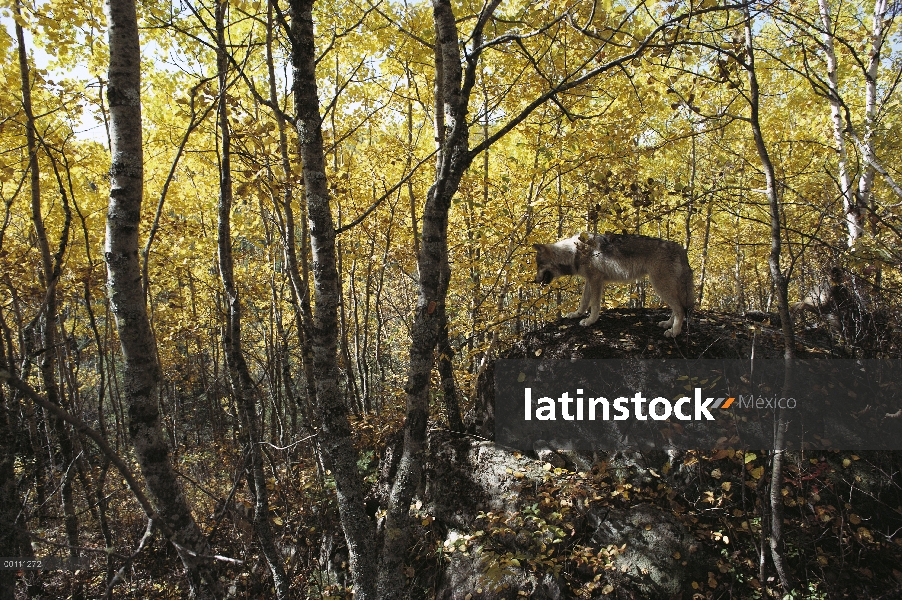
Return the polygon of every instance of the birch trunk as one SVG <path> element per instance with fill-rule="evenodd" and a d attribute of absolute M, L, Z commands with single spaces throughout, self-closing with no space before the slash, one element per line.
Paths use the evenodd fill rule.
<path fill-rule="evenodd" d="M 445 302 L 450 275 L 447 238 L 448 218 L 452 198 L 457 191 L 462 177 L 475 156 L 469 150 L 469 127 L 466 116 L 469 99 L 475 80 L 475 68 L 480 55 L 477 51 L 469 55 L 465 76 L 462 70 L 458 31 L 450 0 L 432 0 L 436 35 L 436 138 L 439 144 L 434 182 L 428 193 L 422 217 L 421 249 L 418 258 L 419 292 L 411 334 L 408 377 L 405 389 L 407 397 L 407 414 L 404 431 L 404 448 L 389 499 L 378 584 L 380 598 L 397 598 L 401 596 L 405 581 L 402 569 L 408 544 L 407 530 L 411 500 L 420 482 L 428 416 L 429 381 L 441 332 L 447 322 Z M 472 35 L 473 47 L 478 48 L 482 41 L 482 28 L 501 0 L 488 3 L 479 16 Z"/>
<path fill-rule="evenodd" d="M 269 513 L 268 493 L 263 468 L 260 421 L 256 408 L 257 393 L 242 350 L 241 305 L 234 275 L 230 219 L 233 197 L 230 154 L 231 144 L 227 88 L 228 57 L 225 36 L 225 14 L 228 9 L 228 0 L 220 0 L 216 5 L 217 64 L 219 87 L 218 117 L 221 140 L 220 175 L 220 194 L 218 210 L 218 257 L 220 274 L 227 306 L 223 342 L 230 383 L 238 405 L 246 440 L 250 465 L 248 482 L 255 500 L 253 523 L 254 532 L 273 577 L 277 597 L 281 600 L 288 597 L 290 580 L 286 576 L 282 557 L 274 542 Z"/>
<path fill-rule="evenodd" d="M 309 426 L 310 408 L 316 401 L 316 392 L 310 329 L 313 318 L 309 290 L 309 271 L 307 263 L 306 224 L 302 223 L 300 262 L 298 256 L 296 234 L 296 225 L 293 206 L 294 197 L 293 193 L 294 179 L 289 153 L 285 117 L 280 111 L 275 112 L 279 135 L 279 146 L 284 186 L 282 198 L 282 219 L 280 223 L 286 266 L 289 277 L 292 300 L 295 307 L 295 318 L 302 355 L 302 366 L 305 376 L 306 403 L 301 407 L 305 420 L 305 426 Z M 268 4 L 266 43 L 270 101 L 274 106 L 278 106 L 278 97 L 272 47 L 273 43 L 273 4 L 274 0 Z"/>
<path fill-rule="evenodd" d="M 173 534 L 171 538 L 186 570 L 193 598 L 222 597 L 217 567 L 202 555 L 210 555 L 208 542 L 195 521 L 169 459 L 169 449 L 162 431 L 157 399 L 160 382 L 160 373 L 143 292 L 138 254 L 138 234 L 142 202 L 143 164 L 140 97 L 140 54 L 135 0 L 109 0 L 107 4 L 110 57 L 107 97 L 110 112 L 112 165 L 110 169 L 111 187 L 108 209 L 104 255 L 107 265 L 111 309 L 115 317 L 124 361 L 123 390 L 128 407 L 128 431 L 154 507 Z"/>
<path fill-rule="evenodd" d="M 834 139 L 836 146 L 838 158 L 838 173 L 843 206 L 844 220 L 847 231 L 847 244 L 851 249 L 862 234 L 861 215 L 858 209 L 848 168 L 848 158 L 844 134 L 844 122 L 838 84 L 837 67 L 837 60 L 834 46 L 833 23 L 828 0 L 818 0 L 819 11 L 823 29 L 822 38 L 827 66 L 827 80 L 831 110 L 831 117 Z"/>
<path fill-rule="evenodd" d="M 376 560 L 374 553 L 374 527 L 365 510 L 363 484 L 357 466 L 358 455 L 353 443 L 347 411 L 338 382 L 337 352 L 338 340 L 338 312 L 340 278 L 336 266 L 335 231 L 325 170 L 321 119 L 315 72 L 316 60 L 312 8 L 314 0 L 290 0 L 293 82 L 299 150 L 301 156 L 312 252 L 315 309 L 311 331 L 314 376 L 316 384 L 316 410 L 319 427 L 317 441 L 326 458 L 335 480 L 340 519 L 347 543 L 350 569 L 356 598 L 363 600 L 375 598 Z"/>
<path fill-rule="evenodd" d="M 59 267 L 67 240 L 69 228 L 68 212 L 56 264 L 51 253 L 42 213 L 39 163 L 38 165 L 36 127 L 32 104 L 30 72 L 24 41 L 24 33 L 21 24 L 16 20 L 15 27 L 18 49 L 18 54 L 29 166 L 32 219 L 37 243 L 41 256 L 42 271 L 41 278 L 45 287 L 43 314 L 39 328 L 41 349 L 39 364 L 43 385 L 48 399 L 56 405 L 62 405 L 62 395 L 56 378 L 57 370 L 57 312 L 56 281 L 59 276 Z M 67 539 L 72 555 L 76 557 L 79 544 L 79 528 L 74 506 L 72 478 L 74 453 L 73 446 L 66 424 L 58 419 L 51 419 L 52 429 L 59 441 L 63 473 L 60 485 Z M 15 2 L 14 11 L 20 16 L 19 2 Z"/>
<path fill-rule="evenodd" d="M 30 186 L 32 218 L 35 231 L 35 235 L 41 255 L 42 271 L 40 277 L 46 286 L 52 271 L 49 247 L 41 215 L 40 175 L 37 157 L 35 123 L 32 109 L 30 76 L 24 39 L 24 30 L 17 20 L 15 26 L 21 84 L 23 113 L 25 113 L 25 124 L 26 142 L 29 159 L 28 166 Z M 53 328 L 47 329 L 47 317 L 55 311 L 55 294 L 53 289 L 48 286 L 44 313 L 43 326 L 39 329 L 41 348 L 52 348 L 55 344 Z M 43 449 L 36 448 L 35 457 L 35 472 L 39 503 L 37 510 L 39 517 L 43 522 L 46 500 L 44 481 L 45 474 Z M 58 391 L 54 380 L 52 359 L 48 356 L 51 352 L 40 353 L 39 365 L 46 392 L 58 404 Z M 38 430 L 36 416 L 33 412 L 33 439 L 37 440 Z M 21 17 L 20 5 L 18 1 L 14 5 L 16 16 Z M 28 339 L 35 341 L 29 331 Z M 67 485 L 71 491 L 71 483 Z M 38 347 L 31 350 L 36 352 Z"/>
<path fill-rule="evenodd" d="M 877 107 L 877 81 L 881 57 L 882 47 L 887 33 L 884 20 L 888 9 L 887 0 L 875 0 L 871 41 L 865 73 L 865 110 L 863 131 L 860 148 L 865 166 L 858 183 L 858 201 L 862 209 L 869 205 L 871 192 L 875 174 L 873 164 L 876 160 L 874 135 L 876 127 Z"/>
<path fill-rule="evenodd" d="M 762 134 L 760 123 L 760 93 L 755 68 L 752 19 L 746 7 L 745 14 L 744 35 L 747 58 L 746 67 L 749 85 L 750 123 L 766 182 L 766 192 L 770 214 L 771 247 L 768 262 L 777 298 L 784 343 L 784 358 L 786 366 L 785 393 L 790 382 L 794 350 L 794 334 L 788 301 L 787 282 L 780 265 L 781 247 L 781 226 L 775 170 Z M 776 433 L 774 442 L 770 500 L 771 516 L 770 546 L 771 556 L 786 595 L 792 594 L 795 586 L 794 578 L 786 563 L 783 548 L 783 519 L 784 505 L 780 490 L 783 479 L 782 472 L 783 458 L 785 451 L 785 420 L 782 410 L 777 414 Z"/>

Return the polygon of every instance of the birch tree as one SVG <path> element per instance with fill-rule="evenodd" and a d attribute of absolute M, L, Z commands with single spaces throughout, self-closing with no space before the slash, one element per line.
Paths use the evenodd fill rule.
<path fill-rule="evenodd" d="M 218 0 L 215 7 L 215 25 L 217 60 L 217 73 L 219 85 L 218 118 L 220 141 L 220 187 L 217 234 L 218 244 L 218 264 L 227 308 L 225 318 L 223 343 L 232 391 L 239 407 L 249 468 L 247 478 L 254 500 L 253 526 L 255 534 L 273 577 L 277 598 L 282 600 L 288 597 L 289 581 L 285 573 L 284 562 L 275 543 L 270 522 L 269 497 L 263 467 L 263 452 L 261 446 L 261 426 L 256 406 L 258 394 L 245 359 L 242 346 L 242 308 L 234 272 L 231 229 L 231 214 L 233 202 L 233 192 L 231 168 L 231 128 L 229 120 L 228 79 L 229 63 L 225 20 L 229 5 L 228 0 Z"/>
<path fill-rule="evenodd" d="M 160 373 L 153 335 L 149 323 L 141 278 L 138 238 L 143 190 L 143 158 L 140 90 L 141 62 L 135 0 L 109 0 L 107 7 L 110 56 L 107 95 L 109 109 L 112 163 L 110 169 L 111 187 L 108 206 L 104 257 L 107 264 L 110 305 L 115 318 L 124 361 L 123 390 L 128 409 L 128 432 L 157 515 L 173 533 L 171 540 L 185 568 L 193 598 L 219 598 L 221 594 L 218 570 L 212 561 L 208 542 L 196 523 L 169 458 L 170 451 L 161 427 L 158 400 Z"/>
<path fill-rule="evenodd" d="M 756 70 L 753 20 L 749 8 L 744 7 L 743 35 L 745 58 L 735 57 L 746 71 L 748 82 L 749 122 L 765 180 L 765 193 L 768 205 L 770 221 L 770 251 L 768 257 L 768 265 L 776 293 L 783 337 L 785 372 L 782 393 L 787 396 L 790 392 L 795 354 L 795 340 L 792 319 L 789 309 L 787 279 L 781 265 L 781 248 L 782 232 L 778 183 L 773 163 L 761 128 L 760 111 L 760 89 Z M 783 478 L 783 464 L 786 450 L 785 433 L 787 423 L 781 407 L 777 415 L 771 470 L 770 493 L 770 547 L 772 560 L 779 576 L 785 594 L 791 594 L 795 587 L 795 581 L 786 563 L 783 545 L 783 523 L 784 503 L 781 493 Z M 760 550 L 763 558 L 764 547 Z"/>
<path fill-rule="evenodd" d="M 290 33 L 294 101 L 296 113 L 296 123 L 308 217 L 315 305 L 311 330 L 311 340 L 316 396 L 316 414 L 319 427 L 317 442 L 334 476 L 341 523 L 347 544 L 349 563 L 356 597 L 366 599 L 375 598 L 376 558 L 373 551 L 375 535 L 374 526 L 365 512 L 363 483 L 357 468 L 357 452 L 352 439 L 346 406 L 338 382 L 337 348 L 338 344 L 338 306 L 340 295 L 340 281 L 336 263 L 335 228 L 331 209 L 323 145 L 322 124 L 316 78 L 316 49 L 313 18 L 313 0 L 289 0 L 291 22 Z"/>
<path fill-rule="evenodd" d="M 831 109 L 831 121 L 838 160 L 838 176 L 847 233 L 847 245 L 852 248 L 862 233 L 861 215 L 857 208 L 852 182 L 850 177 L 847 151 L 844 132 L 845 128 L 838 81 L 838 65 L 834 42 L 834 25 L 828 0 L 817 0 L 821 22 L 823 28 L 822 37 L 827 73 L 828 96 Z"/>
<path fill-rule="evenodd" d="M 889 6 L 886 0 L 875 0 L 874 4 L 872 29 L 870 37 L 866 64 L 864 68 L 865 88 L 865 97 L 863 127 L 861 138 L 857 143 L 864 164 L 862 173 L 859 179 L 858 190 L 858 200 L 865 208 L 869 203 L 874 179 L 876 158 L 875 153 L 875 138 L 877 126 L 876 118 L 878 109 L 877 84 L 883 46 L 886 40 L 887 24 L 885 20 Z"/>
<path fill-rule="evenodd" d="M 791 13 L 780 13 L 780 18 L 791 23 L 799 35 L 799 43 L 804 44 L 805 37 L 819 34 L 820 40 L 816 42 L 822 54 L 825 72 L 821 73 L 806 61 L 802 73 L 813 87 L 815 92 L 829 101 L 831 116 L 831 127 L 838 160 L 837 178 L 843 210 L 842 220 L 846 231 L 847 246 L 852 249 L 864 233 L 866 216 L 873 209 L 871 199 L 875 176 L 878 172 L 894 192 L 902 198 L 902 189 L 878 159 L 876 151 L 879 134 L 881 106 L 888 101 L 899 82 L 898 77 L 884 90 L 884 99 L 880 99 L 880 70 L 884 57 L 884 49 L 893 19 L 888 17 L 890 7 L 886 0 L 874 0 L 871 27 L 863 44 L 856 44 L 847 32 L 840 33 L 841 5 L 834 14 L 829 0 L 818 0 L 817 23 L 810 22 L 802 15 Z M 844 87 L 838 74 L 843 70 L 837 50 L 837 44 L 851 56 L 856 70 L 861 73 L 861 79 L 848 77 Z M 856 117 L 853 96 L 857 92 L 861 94 L 861 115 Z M 847 140 L 851 142 L 858 159 L 857 166 L 850 155 Z"/>

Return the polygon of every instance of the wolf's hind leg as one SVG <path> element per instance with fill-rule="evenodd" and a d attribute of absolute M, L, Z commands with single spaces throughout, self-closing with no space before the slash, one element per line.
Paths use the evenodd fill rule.
<path fill-rule="evenodd" d="M 685 312 L 681 305 L 677 304 L 673 309 L 673 317 L 672 315 L 673 324 L 671 328 L 665 331 L 665 337 L 675 338 L 680 334 L 685 318 Z"/>
<path fill-rule="evenodd" d="M 667 305 L 671 309 L 672 313 L 669 319 L 658 323 L 659 326 L 666 329 L 664 333 L 665 337 L 676 337 L 681 331 L 685 318 L 685 311 L 682 303 L 679 297 L 679 293 L 673 280 L 666 277 L 656 277 L 652 276 L 651 281 L 652 285 L 657 293 Z"/>
<path fill-rule="evenodd" d="M 587 279 L 586 289 L 589 293 L 590 304 L 590 312 L 588 317 L 580 321 L 580 325 L 587 326 L 594 324 L 598 320 L 600 313 L 600 304 L 604 283 L 603 281 L 596 282 L 595 285 L 590 285 L 590 283 Z"/>

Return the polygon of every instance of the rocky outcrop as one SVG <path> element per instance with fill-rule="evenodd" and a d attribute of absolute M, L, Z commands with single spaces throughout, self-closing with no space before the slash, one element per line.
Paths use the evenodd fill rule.
<path fill-rule="evenodd" d="M 585 546 L 587 554 L 610 552 L 611 562 L 603 571 L 571 569 L 566 578 L 551 566 L 544 568 L 523 558 L 529 552 L 523 536 L 540 534 L 512 528 L 510 535 L 488 538 L 479 528 L 483 526 L 481 515 L 491 512 L 513 518 L 534 506 L 536 497 L 528 491 L 538 489 L 556 474 L 551 464 L 496 445 L 491 442 L 466 437 L 454 438 L 442 431 L 432 431 L 429 441 L 422 509 L 446 528 L 441 552 L 444 563 L 436 597 L 445 599 L 486 598 L 570 598 L 582 583 L 596 581 L 596 598 L 670 598 L 690 589 L 691 581 L 698 578 L 716 559 L 705 555 L 688 530 L 670 510 L 645 502 L 624 508 L 600 503 L 584 503 L 567 526 L 571 528 L 561 539 L 564 545 Z"/>
<path fill-rule="evenodd" d="M 626 548 L 614 558 L 615 569 L 626 577 L 645 598 L 668 598 L 679 595 L 691 582 L 691 575 L 704 573 L 707 558 L 698 554 L 699 546 L 683 524 L 670 512 L 649 504 L 640 504 L 626 509 L 613 509 L 601 515 L 590 513 L 589 520 L 595 523 L 591 542 L 599 547 L 614 546 Z"/>

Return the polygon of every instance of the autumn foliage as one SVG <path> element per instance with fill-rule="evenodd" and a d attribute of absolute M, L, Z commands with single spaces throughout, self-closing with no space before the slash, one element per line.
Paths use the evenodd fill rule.
<path fill-rule="evenodd" d="M 324 0 L 312 4 L 314 48 L 306 48 L 318 106 L 302 107 L 299 20 L 307 3 L 252 0 L 139 2 L 143 186 L 138 233 L 140 276 L 158 374 L 155 402 L 168 457 L 196 526 L 223 575 L 242 597 L 348 595 L 357 574 L 348 504 L 367 508 L 375 565 L 411 582 L 410 565 L 441 564 L 442 554 L 529 531 L 519 555 L 497 545 L 489 582 L 511 565 L 561 577 L 581 597 L 613 593 L 612 561 L 622 548 L 591 552 L 576 537 L 580 506 L 628 507 L 631 496 L 669 507 L 723 557 L 690 593 L 726 593 L 728 578 L 740 598 L 779 594 L 780 581 L 761 580 L 754 547 L 764 548 L 764 528 L 753 496 L 769 494 L 765 455 L 693 453 L 673 464 L 692 475 L 692 492 L 678 498 L 661 482 L 634 486 L 603 462 L 581 473 L 549 469 L 528 513 L 479 515 L 479 532 L 448 544 L 444 526 L 418 514 L 417 563 L 397 557 L 375 522 L 407 523 L 407 509 L 372 500 L 386 441 L 407 422 L 408 447 L 415 450 L 417 394 L 428 409 L 420 428 L 451 428 L 473 416 L 477 375 L 511 342 L 574 309 L 581 283 L 564 279 L 549 288 L 533 285 L 533 246 L 582 231 L 635 233 L 673 240 L 687 247 L 701 312 L 778 319 L 778 296 L 767 262 L 772 250 L 772 208 L 752 123 L 757 120 L 773 166 L 783 273 L 791 301 L 802 300 L 835 269 L 851 300 L 833 321 L 809 309 L 794 327 L 821 331 L 821 350 L 834 356 L 896 359 L 902 255 L 902 61 L 898 2 L 846 3 L 831 0 L 725 4 L 713 0 L 383 3 Z M 0 13 L 0 365 L 0 501 L 0 556 L 89 556 L 94 566 L 79 572 L 0 574 L 22 597 L 42 587 L 79 597 L 178 597 L 190 588 L 178 571 L 190 561 L 165 529 L 150 527 L 134 487 L 154 487 L 135 445 L 119 326 L 132 315 L 114 315 L 105 244 L 111 181 L 108 18 L 99 0 L 3 1 Z M 899 507 L 874 500 L 874 522 L 841 497 L 865 462 L 899 490 L 898 458 L 828 455 L 790 460 L 785 468 L 787 524 L 800 532 L 786 548 L 801 589 L 827 597 L 831 590 L 887 590 L 902 582 L 902 573 L 882 561 L 899 547 Z M 643 309 L 660 305 L 648 284 L 608 286 L 605 306 Z M 30 395 L 27 388 L 91 428 L 138 478 L 131 486 L 98 443 Z M 324 181 L 312 181 L 310 120 L 318 113 Z M 323 236 L 326 211 L 334 234 L 335 298 L 323 294 L 330 236 Z M 855 563 L 853 578 L 827 576 L 853 549 L 883 559 Z M 321 370 L 320 341 L 333 335 L 334 370 Z M 750 72 L 761 88 L 757 114 L 750 109 Z M 335 327 L 318 326 L 327 299 L 335 311 Z M 340 494 L 359 479 L 361 493 L 348 501 Z"/>

